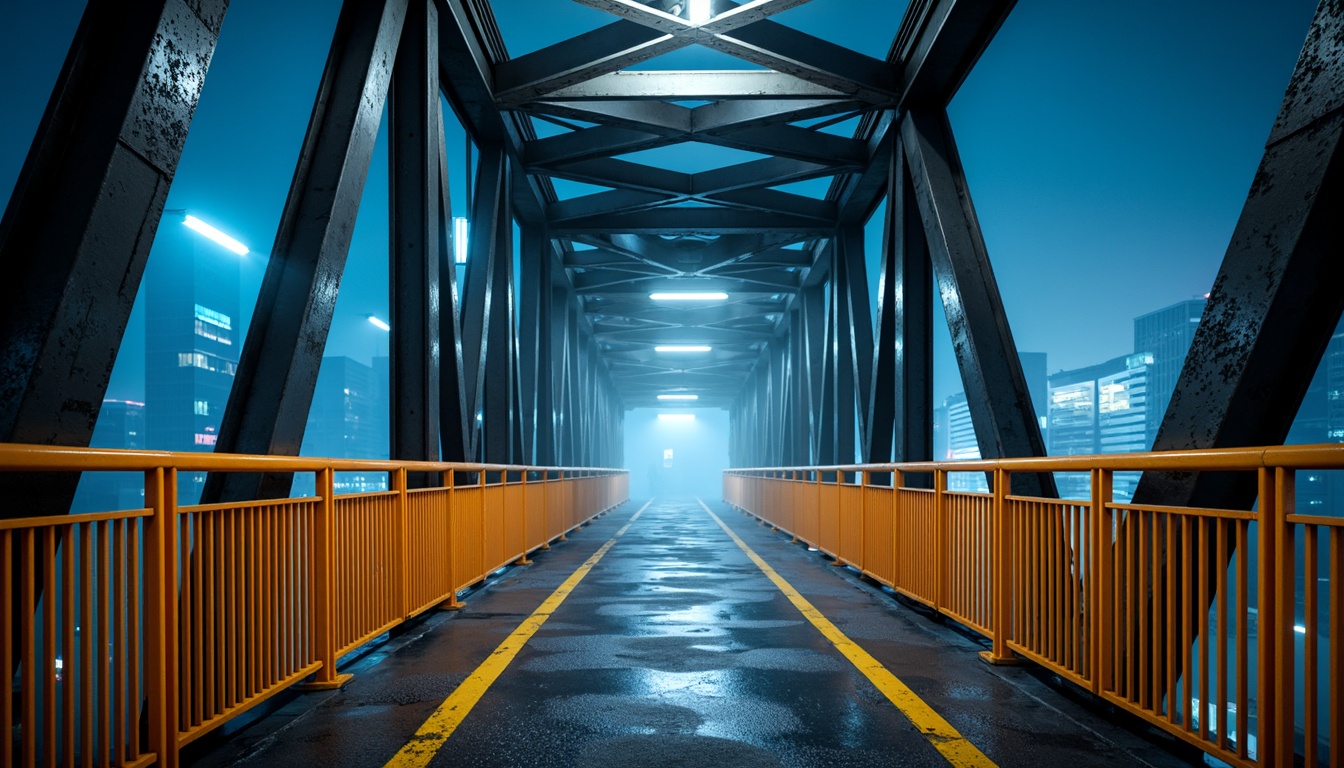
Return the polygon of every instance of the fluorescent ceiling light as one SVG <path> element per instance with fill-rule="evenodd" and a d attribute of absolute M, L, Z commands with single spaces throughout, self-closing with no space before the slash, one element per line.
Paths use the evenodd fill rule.
<path fill-rule="evenodd" d="M 710 20 L 711 14 L 710 0 L 689 0 L 689 6 L 688 17 L 690 22 L 694 25 L 702 25 Z"/>
<path fill-rule="evenodd" d="M 695 421 L 695 414 L 689 413 L 658 413 L 658 419 L 664 421 Z"/>
<path fill-rule="evenodd" d="M 246 255 L 250 252 L 247 247 L 237 240 L 229 236 L 212 226 L 191 215 L 185 215 L 183 222 L 184 225 L 240 256 Z"/>
<path fill-rule="evenodd" d="M 692 394 L 661 394 L 657 396 L 657 400 L 668 401 L 693 401 L 698 400 L 698 395 Z"/>
<path fill-rule="evenodd" d="M 390 331 L 390 325 L 376 316 L 374 315 L 366 315 L 368 322 L 378 328 L 384 331 Z"/>
<path fill-rule="evenodd" d="M 656 301 L 722 301 L 728 299 L 728 294 L 723 292 L 656 292 L 648 295 L 650 299 Z"/>
<path fill-rule="evenodd" d="M 708 352 L 712 350 L 712 347 L 707 345 L 658 345 L 654 348 L 656 352 L 665 353 L 690 352 Z"/>
<path fill-rule="evenodd" d="M 455 217 L 453 220 L 453 244 L 455 263 L 464 265 L 467 261 L 468 251 L 468 219 L 464 217 Z"/>

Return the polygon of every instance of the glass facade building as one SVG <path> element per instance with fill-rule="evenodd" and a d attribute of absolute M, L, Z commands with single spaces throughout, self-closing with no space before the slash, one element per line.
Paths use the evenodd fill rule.
<path fill-rule="evenodd" d="M 302 449 L 302 455 L 351 459 L 387 459 L 389 454 L 389 414 L 379 377 L 373 367 L 358 362 L 348 357 L 328 357 L 323 360 L 317 381 Z M 388 487 L 386 472 L 368 473 L 338 472 L 334 480 L 338 494 L 384 490 Z"/>
<path fill-rule="evenodd" d="M 1154 358 L 1145 352 L 1115 358 L 1097 365 L 1054 374 L 1049 381 L 1048 435 L 1047 452 L 1052 456 L 1137 452 L 1146 450 L 1150 443 L 1147 424 L 1148 372 Z M 1058 473 L 1056 479 L 1061 499 L 1090 499 L 1090 479 L 1083 473 Z M 1117 473 L 1114 486 L 1116 500 L 1128 501 L 1132 496 L 1138 473 Z"/>
<path fill-rule="evenodd" d="M 1173 393 L 1190 346 L 1207 302 L 1206 298 L 1197 298 L 1176 303 L 1134 319 L 1134 351 L 1150 353 L 1153 361 L 1148 367 L 1147 388 L 1147 433 L 1150 440 L 1143 450 L 1150 449 Z"/>
<path fill-rule="evenodd" d="M 234 377 L 243 340 L 240 330 L 239 257 L 187 229 L 169 212 L 160 226 L 153 257 L 145 273 L 142 287 L 145 304 L 145 403 L 147 448 L 159 450 L 213 452 Z M 198 501 L 204 480 L 204 473 L 184 473 L 179 479 L 179 502 L 189 504 Z"/>

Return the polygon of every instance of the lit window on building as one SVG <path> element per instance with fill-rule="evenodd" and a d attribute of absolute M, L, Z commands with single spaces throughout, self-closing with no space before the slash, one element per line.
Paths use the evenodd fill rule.
<path fill-rule="evenodd" d="M 231 318 L 227 315 L 203 306 L 199 304 L 194 304 L 195 318 L 199 321 L 210 324 L 222 329 L 231 330 Z"/>

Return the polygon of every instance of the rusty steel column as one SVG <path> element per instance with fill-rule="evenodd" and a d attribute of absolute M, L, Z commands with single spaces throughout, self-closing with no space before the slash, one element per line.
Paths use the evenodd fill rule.
<path fill-rule="evenodd" d="M 410 0 L 394 70 L 388 104 L 389 131 L 390 319 L 390 458 L 436 462 L 440 457 L 440 298 L 442 226 L 440 198 L 442 187 L 439 141 L 441 126 L 440 91 L 438 75 L 437 10 L 432 0 Z"/>
<path fill-rule="evenodd" d="M 1319 6 L 1192 344 L 1155 440 L 1154 450 L 1215 448 L 1282 444 L 1344 309 L 1337 273 L 1344 231 L 1344 57 L 1344 3 L 1327 0 Z M 1154 503 L 1248 510 L 1256 497 L 1255 478 L 1204 474 L 1145 473 L 1135 491 L 1135 503 Z"/>
<path fill-rule="evenodd" d="M 901 138 L 931 256 L 981 455 L 985 458 L 1045 456 L 1045 448 L 1019 358 L 945 112 L 912 110 L 902 119 Z M 1015 474 L 1012 480 L 1015 494 L 1051 497 L 1058 496 L 1052 474 Z"/>
<path fill-rule="evenodd" d="M 88 446 L 201 92 L 228 4 L 227 0 L 164 0 L 131 4 L 93 0 L 87 6 L 0 225 L 0 261 L 7 276 L 0 284 L 0 442 Z M 66 513 L 74 493 L 77 477 L 51 475 L 36 485 L 9 477 L 1 484 L 8 499 L 22 502 L 5 507 L 23 516 Z"/>
<path fill-rule="evenodd" d="M 388 89 L 408 0 L 347 0 L 341 11 L 314 108 L 243 350 L 215 452 L 297 456 L 301 444 Z M 288 496 L 292 475 L 210 474 L 201 497 L 203 503 Z"/>

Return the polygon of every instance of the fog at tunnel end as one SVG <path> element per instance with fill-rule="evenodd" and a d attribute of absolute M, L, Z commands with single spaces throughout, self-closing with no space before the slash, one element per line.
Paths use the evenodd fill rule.
<path fill-rule="evenodd" d="M 625 468 L 630 471 L 630 496 L 634 499 L 659 496 L 719 498 L 722 490 L 722 471 L 729 467 L 729 419 L 727 410 L 706 408 L 636 408 L 625 412 L 624 435 Z"/>

